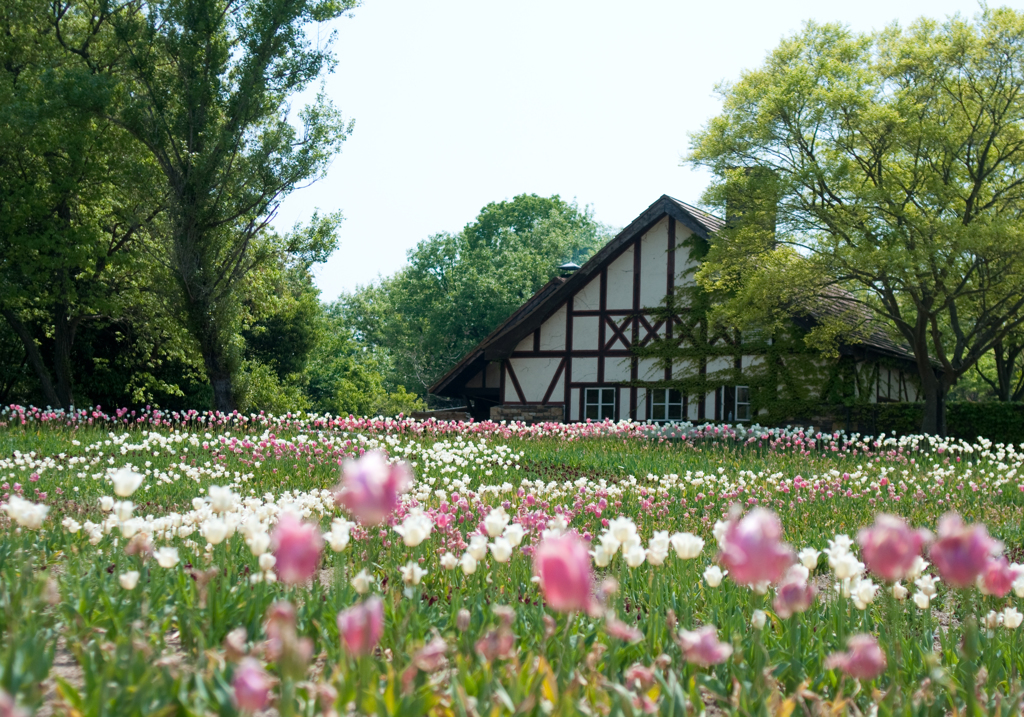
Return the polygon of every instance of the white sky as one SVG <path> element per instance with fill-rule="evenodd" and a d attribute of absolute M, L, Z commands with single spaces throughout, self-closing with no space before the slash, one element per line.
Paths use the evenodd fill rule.
<path fill-rule="evenodd" d="M 339 249 L 315 274 L 325 301 L 400 269 L 410 248 L 435 232 L 460 230 L 488 202 L 510 198 L 520 193 L 555 194 L 594 208 L 597 220 L 622 228 L 663 193 L 697 204 L 707 178 L 679 164 L 690 133 L 700 129 L 720 108 L 713 89 L 718 81 L 737 79 L 742 69 L 759 66 L 783 36 L 797 32 L 805 20 L 845 22 L 858 31 L 880 28 L 895 20 L 905 25 L 922 15 L 941 19 L 958 12 L 972 17 L 980 7 L 966 0 L 858 0 L 840 3 L 805 0 L 691 2 L 687 0 L 607 2 L 603 0 L 523 0 L 513 3 L 488 0 L 366 0 L 353 16 L 336 22 L 338 70 L 327 78 L 327 92 L 356 127 L 325 179 L 288 197 L 276 223 L 282 230 L 307 219 L 314 209 L 344 212 Z"/>

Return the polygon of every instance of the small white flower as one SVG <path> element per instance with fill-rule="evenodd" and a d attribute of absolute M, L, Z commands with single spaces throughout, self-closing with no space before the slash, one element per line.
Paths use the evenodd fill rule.
<path fill-rule="evenodd" d="M 261 571 L 266 572 L 272 570 L 276 564 L 276 557 L 270 553 L 264 553 L 258 557 L 258 564 Z"/>
<path fill-rule="evenodd" d="M 136 586 L 139 580 L 140 574 L 138 571 L 129 571 L 119 575 L 119 582 L 121 587 L 126 590 L 133 590 Z"/>
<path fill-rule="evenodd" d="M 914 594 L 913 599 L 914 602 L 917 607 L 922 610 L 928 609 L 930 605 L 930 597 L 926 594 L 919 591 Z"/>
<path fill-rule="evenodd" d="M 490 538 L 496 538 L 502 534 L 509 522 L 510 518 L 504 508 L 499 506 L 499 507 L 492 509 L 484 521 L 484 526 Z"/>
<path fill-rule="evenodd" d="M 514 523 L 506 527 L 503 533 L 504 536 L 513 547 L 518 547 L 525 535 L 525 530 L 520 524 Z"/>
<path fill-rule="evenodd" d="M 123 467 L 115 471 L 111 476 L 111 480 L 113 484 L 115 494 L 123 498 L 131 496 L 134 492 L 141 484 L 144 476 L 134 471 L 127 467 Z"/>
<path fill-rule="evenodd" d="M 401 525 L 394 528 L 395 532 L 402 536 L 404 544 L 408 547 L 415 547 L 422 543 L 430 534 L 433 526 L 433 520 L 419 509 L 413 509 L 407 516 Z"/>
<path fill-rule="evenodd" d="M 759 630 L 763 629 L 766 623 L 766 613 L 759 609 L 753 611 L 751 618 L 751 625 L 754 629 Z"/>
<path fill-rule="evenodd" d="M 700 555 L 706 542 L 701 538 L 688 532 L 682 532 L 673 534 L 670 541 L 679 559 L 684 560 L 694 559 Z"/>
<path fill-rule="evenodd" d="M 207 541 L 212 545 L 216 545 L 222 542 L 226 539 L 228 532 L 228 527 L 221 518 L 213 517 L 206 520 L 202 529 L 202 534 Z"/>
<path fill-rule="evenodd" d="M 801 564 L 810 571 L 815 570 L 817 566 L 818 560 L 821 552 L 810 547 L 806 547 L 798 553 L 798 558 Z"/>
<path fill-rule="evenodd" d="M 474 535 L 470 537 L 469 546 L 467 550 L 467 554 L 471 555 L 475 561 L 480 562 L 486 557 L 488 544 L 487 537 L 482 535 Z"/>
<path fill-rule="evenodd" d="M 350 583 L 357 593 L 361 595 L 366 594 L 372 587 L 375 581 L 373 577 L 369 575 L 365 569 L 363 569 L 353 577 Z"/>
<path fill-rule="evenodd" d="M 179 561 L 179 556 L 177 548 L 166 546 L 154 551 L 154 556 L 158 564 L 162 568 L 169 569 L 175 567 Z"/>
<path fill-rule="evenodd" d="M 492 554 L 495 560 L 500 563 L 505 563 L 510 559 L 513 549 L 510 542 L 505 537 L 497 537 L 489 547 Z"/>
<path fill-rule="evenodd" d="M 930 598 L 934 597 L 937 593 L 936 584 L 940 579 L 930 575 L 923 575 L 914 580 L 915 584 L 919 590 Z"/>
<path fill-rule="evenodd" d="M 416 585 L 420 584 L 422 577 L 426 575 L 427 571 L 421 568 L 414 561 L 409 561 L 404 567 L 400 568 L 403 581 L 408 585 Z"/>
<path fill-rule="evenodd" d="M 246 541 L 252 553 L 255 557 L 259 557 L 268 551 L 271 543 L 271 537 L 267 532 L 262 531 L 251 533 L 247 541 Z"/>
<path fill-rule="evenodd" d="M 710 565 L 703 573 L 703 577 L 709 587 L 716 588 L 721 584 L 725 575 L 728 574 L 728 571 L 723 572 L 717 565 Z"/>
<path fill-rule="evenodd" d="M 625 561 L 630 568 L 635 568 L 640 566 L 646 560 L 646 554 L 642 546 L 637 541 L 624 552 Z"/>
<path fill-rule="evenodd" d="M 117 501 L 113 506 L 113 513 L 116 517 L 118 521 L 125 522 L 131 518 L 134 506 L 131 501 Z"/>

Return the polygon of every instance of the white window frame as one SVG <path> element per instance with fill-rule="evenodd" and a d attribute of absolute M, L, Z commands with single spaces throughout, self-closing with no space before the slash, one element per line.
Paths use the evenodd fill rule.
<path fill-rule="evenodd" d="M 750 398 L 750 390 L 749 386 L 743 385 L 737 385 L 735 388 L 735 397 L 734 414 L 736 422 L 748 422 L 752 420 L 752 416 Z M 746 391 L 746 401 L 740 401 L 741 390 Z M 745 408 L 746 417 L 741 417 L 741 406 Z"/>
<path fill-rule="evenodd" d="M 658 423 L 665 422 L 680 421 L 687 420 L 684 414 L 685 402 L 685 398 L 678 389 L 660 388 L 650 389 L 652 398 L 651 411 L 651 420 Z M 671 417 L 671 409 L 678 406 L 678 417 Z M 663 408 L 663 414 L 661 418 L 657 417 L 656 412 L 659 407 Z M 678 401 L 672 400 L 672 391 L 678 395 Z"/>
<path fill-rule="evenodd" d="M 602 421 L 608 419 L 615 420 L 616 408 L 618 393 L 617 387 L 611 386 L 600 386 L 596 387 L 587 387 L 583 389 L 583 420 L 587 420 Z M 588 416 L 590 407 L 597 407 L 597 417 Z M 605 402 L 606 392 L 611 392 L 611 403 Z M 590 400 L 593 395 L 596 395 L 596 400 Z"/>

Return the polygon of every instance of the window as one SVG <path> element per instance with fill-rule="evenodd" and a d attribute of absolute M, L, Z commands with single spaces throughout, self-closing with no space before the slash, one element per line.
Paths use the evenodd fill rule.
<path fill-rule="evenodd" d="M 585 388 L 584 393 L 584 418 L 594 420 L 615 419 L 615 396 L 617 392 L 615 388 Z"/>
<path fill-rule="evenodd" d="M 748 386 L 736 386 L 735 393 L 735 415 L 737 421 L 751 421 L 750 392 Z"/>
<path fill-rule="evenodd" d="M 671 421 L 684 420 L 684 401 L 681 392 L 675 389 L 653 389 L 651 393 L 652 397 L 652 412 L 651 419 L 655 421 Z"/>

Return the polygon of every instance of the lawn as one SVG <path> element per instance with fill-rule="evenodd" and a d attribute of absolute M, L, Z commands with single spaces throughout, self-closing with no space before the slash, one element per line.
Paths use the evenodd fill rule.
<path fill-rule="evenodd" d="M 0 618 L 0 712 L 90 715 L 213 714 L 397 714 L 472 715 L 776 713 L 1019 714 L 1022 696 L 1019 604 L 1023 593 L 1021 448 L 923 437 L 873 438 L 799 430 L 625 424 L 517 426 L 285 416 L 281 418 L 90 411 L 68 416 L 16 407 L 0 415 Z"/>

